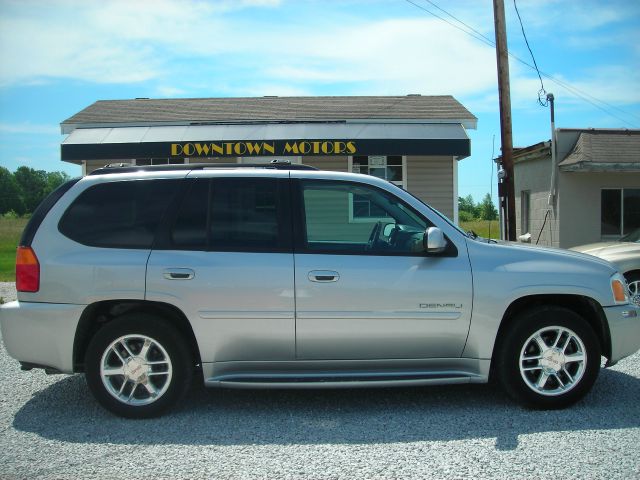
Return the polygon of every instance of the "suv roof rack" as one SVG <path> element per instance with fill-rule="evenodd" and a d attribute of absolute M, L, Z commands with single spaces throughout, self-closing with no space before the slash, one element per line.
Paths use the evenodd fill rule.
<path fill-rule="evenodd" d="M 109 164 L 93 171 L 89 175 L 95 175 L 119 173 L 127 173 L 145 171 L 149 171 L 153 172 L 158 171 L 188 170 L 221 169 L 260 168 L 267 169 L 290 170 L 319 170 L 316 168 L 308 165 L 300 164 L 293 164 L 289 161 L 275 160 L 268 163 L 243 164 L 233 163 L 208 163 L 186 164 L 173 164 L 155 165 L 137 166 L 126 163 L 121 163 Z"/>

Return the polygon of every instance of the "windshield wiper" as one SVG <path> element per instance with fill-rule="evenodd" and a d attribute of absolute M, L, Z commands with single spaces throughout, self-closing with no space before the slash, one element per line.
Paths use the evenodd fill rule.
<path fill-rule="evenodd" d="M 474 239 L 474 240 L 478 238 L 478 236 L 473 230 L 469 230 L 465 233 L 471 238 Z"/>

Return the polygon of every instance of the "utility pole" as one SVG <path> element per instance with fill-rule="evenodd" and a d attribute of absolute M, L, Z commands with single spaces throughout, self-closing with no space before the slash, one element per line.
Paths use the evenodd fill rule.
<path fill-rule="evenodd" d="M 504 0 L 493 0 L 496 46 L 500 113 L 501 135 L 501 150 L 502 164 L 505 174 L 501 191 L 499 189 L 499 196 L 507 198 L 505 203 L 501 198 L 501 202 L 505 207 L 505 240 L 516 241 L 515 189 L 514 184 L 512 126 L 510 94 L 509 67 L 504 4 Z"/>

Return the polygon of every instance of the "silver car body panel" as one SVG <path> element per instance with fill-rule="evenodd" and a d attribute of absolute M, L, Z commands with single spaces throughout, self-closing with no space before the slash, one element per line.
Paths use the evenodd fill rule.
<path fill-rule="evenodd" d="M 296 254 L 296 350 L 298 359 L 364 359 L 387 358 L 455 358 L 461 355 L 468 334 L 472 305 L 472 283 L 466 248 L 455 257 L 411 257 L 351 255 Z M 308 275 L 313 270 L 331 270 L 340 274 L 337 282 L 316 282 L 309 280 Z"/>
<path fill-rule="evenodd" d="M 85 306 L 68 304 L 35 303 L 14 301 L 0 306 L 0 324 L 3 342 L 10 356 L 23 362 L 54 368 L 65 373 L 73 373 L 73 345 L 78 322 Z"/>
<path fill-rule="evenodd" d="M 574 295 L 591 298 L 603 306 L 613 305 L 610 278 L 616 271 L 609 263 L 593 257 L 557 249 L 550 249 L 539 247 L 525 247 L 515 244 L 487 243 L 469 240 L 468 245 L 474 283 L 474 307 L 469 336 L 463 356 L 474 358 L 491 358 L 496 337 L 503 317 L 509 305 L 520 298 L 537 295 Z"/>
<path fill-rule="evenodd" d="M 638 341 L 640 338 L 640 309 L 632 305 L 624 305 L 620 306 L 610 306 L 603 309 L 608 322 L 611 339 L 612 351 L 607 363 L 609 366 L 615 364 L 621 359 L 633 354 L 638 350 Z"/>
<path fill-rule="evenodd" d="M 149 259 L 147 274 L 147 300 L 162 302 L 177 306 L 186 316 L 190 322 L 198 342 L 202 362 L 254 360 L 295 360 L 295 317 L 293 267 L 293 255 L 282 253 L 209 252 L 189 251 L 153 251 Z M 185 268 L 194 271 L 194 278 L 186 280 L 169 280 L 162 274 L 170 268 Z"/>

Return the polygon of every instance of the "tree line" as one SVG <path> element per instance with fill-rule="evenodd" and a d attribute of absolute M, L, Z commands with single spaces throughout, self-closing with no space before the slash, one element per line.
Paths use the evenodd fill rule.
<path fill-rule="evenodd" d="M 12 215 L 21 216 L 31 214 L 45 197 L 63 183 L 70 178 L 64 171 L 49 172 L 38 170 L 25 166 L 21 166 L 13 173 L 4 167 L 0 167 L 0 215 Z"/>
<path fill-rule="evenodd" d="M 471 195 L 464 197 L 458 197 L 458 203 L 459 221 L 463 221 L 466 222 L 474 220 L 496 220 L 498 217 L 498 212 L 489 193 L 487 193 L 481 202 L 475 203 Z"/>

